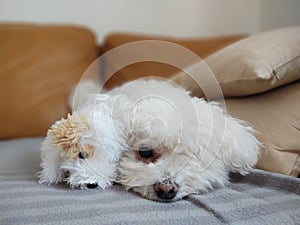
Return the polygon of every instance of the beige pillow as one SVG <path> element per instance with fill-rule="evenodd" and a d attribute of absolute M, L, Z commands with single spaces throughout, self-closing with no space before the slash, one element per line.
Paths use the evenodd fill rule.
<path fill-rule="evenodd" d="M 300 108 L 299 100 L 300 98 L 300 82 L 297 82 L 266 93 L 250 97 L 243 98 L 229 99 L 226 100 L 226 106 L 228 111 L 234 116 L 249 122 L 258 132 L 257 137 L 264 145 L 260 160 L 257 166 L 259 168 L 268 171 L 291 175 L 296 177 L 300 175 Z"/>
<path fill-rule="evenodd" d="M 260 93 L 283 85 L 300 78 L 300 26 L 296 26 L 274 30 L 257 34 L 237 42 L 207 57 L 205 61 L 213 72 L 220 85 L 225 97 L 244 96 Z M 189 90 L 195 95 L 203 98 L 204 94 L 198 84 L 203 84 L 209 87 L 205 73 L 199 71 L 198 75 L 192 79 L 184 74 L 175 75 L 172 79 L 179 84 Z M 217 98 L 221 96 L 213 96 Z"/>
<path fill-rule="evenodd" d="M 95 44 L 95 38 L 92 32 L 83 28 L 70 26 L 44 26 L 17 24 L 0 24 L 0 103 L 1 107 L 0 114 L 0 139 L 30 136 L 45 135 L 48 128 L 55 121 L 66 115 L 68 111 L 67 104 L 67 98 L 71 89 L 80 79 L 83 74 L 90 64 L 96 57 L 97 50 Z"/>

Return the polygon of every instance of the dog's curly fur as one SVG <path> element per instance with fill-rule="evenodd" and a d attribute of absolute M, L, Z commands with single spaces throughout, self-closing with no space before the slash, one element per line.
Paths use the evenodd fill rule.
<path fill-rule="evenodd" d="M 257 162 L 259 154 L 260 145 L 254 135 L 254 130 L 244 122 L 230 116 L 214 102 L 209 103 L 202 99 L 192 97 L 184 90 L 165 81 L 149 80 L 150 81 L 141 80 L 126 84 L 113 91 L 124 94 L 131 98 L 133 104 L 129 113 L 130 123 L 126 124 L 127 130 L 131 132 L 126 143 L 131 147 L 123 152 L 118 165 L 119 182 L 127 188 L 139 193 L 146 198 L 159 201 L 172 201 L 180 199 L 190 194 L 209 189 L 216 185 L 222 185 L 226 184 L 229 172 L 238 172 L 245 175 Z M 170 196 L 164 196 L 159 188 L 157 191 L 156 184 L 166 184 L 172 186 L 166 189 L 172 191 Z M 139 156 L 139 149 L 145 146 L 152 151 L 152 155 L 145 158 Z"/>

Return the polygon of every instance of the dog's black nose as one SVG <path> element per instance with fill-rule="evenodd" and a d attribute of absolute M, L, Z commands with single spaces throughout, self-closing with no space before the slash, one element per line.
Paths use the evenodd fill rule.
<path fill-rule="evenodd" d="M 167 182 L 158 182 L 160 183 L 155 183 L 153 186 L 154 190 L 156 193 L 156 194 L 160 199 L 169 200 L 173 199 L 176 195 L 178 190 L 178 185 L 173 183 Z"/>
<path fill-rule="evenodd" d="M 87 188 L 92 189 L 98 187 L 98 184 L 96 183 L 87 183 L 86 186 Z"/>

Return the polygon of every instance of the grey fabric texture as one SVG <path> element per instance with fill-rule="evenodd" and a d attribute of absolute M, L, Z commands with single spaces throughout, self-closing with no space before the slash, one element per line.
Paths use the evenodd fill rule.
<path fill-rule="evenodd" d="M 14 140 L 0 141 L 0 225 L 15 224 L 73 224 L 141 224 L 145 225 L 150 224 L 246 224 L 286 224 L 300 224 L 300 179 L 278 174 L 255 170 L 245 177 L 238 174 L 231 174 L 231 182 L 224 188 L 218 188 L 212 191 L 189 196 L 183 200 L 172 203 L 161 203 L 147 200 L 131 192 L 127 192 L 119 184 L 104 190 L 95 189 L 87 190 L 71 189 L 64 185 L 54 185 L 50 186 L 38 184 L 36 174 L 39 169 L 39 150 L 42 138 L 30 138 Z"/>

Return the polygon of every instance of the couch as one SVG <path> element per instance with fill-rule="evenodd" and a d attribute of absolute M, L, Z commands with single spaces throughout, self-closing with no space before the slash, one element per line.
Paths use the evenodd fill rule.
<path fill-rule="evenodd" d="M 300 27 L 286 28 L 250 36 L 243 34 L 208 38 L 186 39 L 118 33 L 108 35 L 100 47 L 95 41 L 95 35 L 89 29 L 73 25 L 66 26 L 0 23 L 0 125 L 0 152 L 0 224 L 225 224 L 300 224 L 300 218 L 300 166 L 300 105 L 298 101 L 300 94 L 300 51 Z M 105 190 L 94 189 L 88 190 L 71 189 L 64 184 L 51 186 L 38 184 L 36 174 L 40 170 L 39 148 L 48 128 L 55 121 L 65 116 L 70 110 L 67 105 L 67 99 L 73 86 L 77 84 L 93 61 L 101 56 L 96 70 L 91 75 L 96 80 L 106 80 L 105 88 L 109 89 L 130 80 L 153 75 L 169 79 L 190 91 L 192 95 L 208 98 L 203 87 L 199 87 L 198 82 L 209 85 L 201 73 L 193 77 L 173 66 L 158 62 L 146 61 L 133 63 L 117 70 L 113 76 L 106 77 L 119 66 L 122 58 L 127 57 L 126 52 L 113 59 L 109 56 L 110 51 L 134 42 L 139 43 L 145 40 L 156 40 L 175 44 L 190 50 L 195 56 L 203 58 L 214 74 L 222 91 L 223 96 L 212 96 L 213 100 L 218 101 L 224 97 L 227 109 L 231 114 L 248 122 L 257 130 L 257 137 L 263 144 L 261 158 L 256 168 L 248 175 L 230 174 L 231 181 L 226 187 L 207 192 L 189 196 L 181 201 L 167 204 L 146 200 L 116 184 Z"/>

